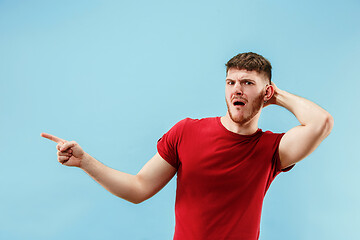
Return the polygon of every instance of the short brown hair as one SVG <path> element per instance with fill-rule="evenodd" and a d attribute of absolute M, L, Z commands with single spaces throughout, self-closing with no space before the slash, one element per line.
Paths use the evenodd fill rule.
<path fill-rule="evenodd" d="M 259 73 L 264 73 L 266 77 L 268 77 L 270 83 L 271 85 L 271 72 L 272 68 L 271 64 L 267 59 L 260 55 L 252 52 L 248 52 L 244 53 L 241 53 L 235 56 L 228 61 L 225 65 L 227 67 L 226 72 L 227 75 L 229 69 L 231 68 L 235 68 L 241 70 L 255 71 Z"/>

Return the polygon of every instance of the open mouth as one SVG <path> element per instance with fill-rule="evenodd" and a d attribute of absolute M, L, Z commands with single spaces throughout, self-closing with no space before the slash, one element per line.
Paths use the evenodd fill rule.
<path fill-rule="evenodd" d="M 246 104 L 242 101 L 237 100 L 233 102 L 233 105 L 236 106 L 243 106 Z"/>

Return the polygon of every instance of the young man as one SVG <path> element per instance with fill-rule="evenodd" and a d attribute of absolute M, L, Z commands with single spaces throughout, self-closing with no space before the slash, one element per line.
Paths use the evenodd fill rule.
<path fill-rule="evenodd" d="M 74 141 L 67 141 L 45 133 L 40 135 L 58 143 L 58 161 L 67 166 L 75 166 L 81 168 L 106 189 L 117 196 L 133 203 L 139 203 L 151 197 L 166 185 L 177 172 L 177 188 L 175 208 L 176 222 L 174 240 L 229 239 L 253 240 L 259 238 L 260 221 L 263 199 L 271 183 L 280 172 L 290 170 L 295 164 L 313 152 L 329 134 L 333 126 L 333 120 L 330 114 L 312 102 L 279 89 L 271 81 L 271 63 L 260 55 L 251 52 L 237 55 L 226 64 L 227 69 L 225 97 L 228 110 L 225 116 L 221 117 L 198 119 L 184 119 L 171 128 L 158 142 L 156 155 L 134 176 L 107 167 L 89 155 Z M 275 104 L 286 108 L 296 116 L 300 124 L 284 134 L 276 134 L 269 131 L 264 132 L 258 128 L 258 121 L 263 107 L 271 104 Z"/>

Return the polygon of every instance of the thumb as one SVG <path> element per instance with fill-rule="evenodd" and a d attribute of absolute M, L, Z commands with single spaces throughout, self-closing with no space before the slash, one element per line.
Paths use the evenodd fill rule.
<path fill-rule="evenodd" d="M 69 141 L 71 142 L 67 142 L 60 147 L 60 151 L 62 151 L 62 152 L 67 150 L 77 145 L 78 144 L 74 141 Z"/>

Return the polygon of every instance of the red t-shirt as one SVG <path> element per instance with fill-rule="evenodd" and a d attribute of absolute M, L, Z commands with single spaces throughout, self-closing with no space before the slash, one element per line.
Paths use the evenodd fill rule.
<path fill-rule="evenodd" d="M 240 135 L 229 131 L 221 124 L 220 117 L 215 118 L 193 119 L 187 118 L 179 122 L 160 138 L 157 145 L 158 154 L 177 169 L 177 187 L 175 207 L 175 216 L 176 220 L 174 240 L 233 240 L 254 240 L 259 238 L 261 213 L 264 196 L 274 178 L 282 171 L 289 171 L 293 166 L 281 171 L 278 153 L 278 146 L 283 134 L 276 134 L 269 131 L 264 132 L 260 129 L 252 135 Z"/>

